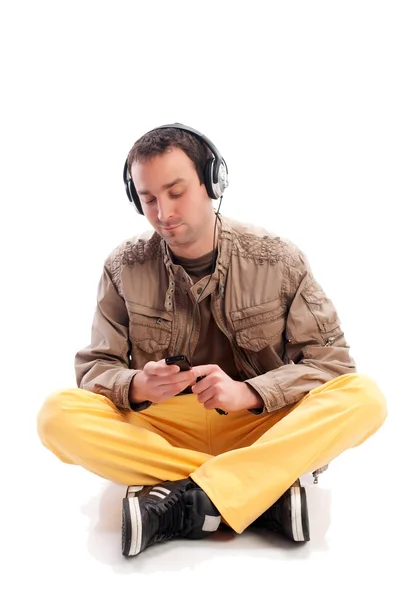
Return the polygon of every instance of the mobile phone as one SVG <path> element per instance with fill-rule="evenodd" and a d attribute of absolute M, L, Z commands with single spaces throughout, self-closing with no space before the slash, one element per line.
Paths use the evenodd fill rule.
<path fill-rule="evenodd" d="M 189 361 L 185 355 L 176 355 L 174 356 L 167 357 L 166 356 L 165 361 L 167 365 L 178 365 L 181 371 L 187 371 L 191 369 L 191 365 Z"/>
<path fill-rule="evenodd" d="M 170 356 L 165 358 L 165 362 L 169 365 L 177 365 L 180 367 L 180 371 L 187 371 L 192 368 L 190 363 L 188 359 L 185 355 L 176 355 L 174 356 Z M 184 395 L 193 393 L 189 385 L 188 387 L 181 391 L 176 395 Z"/>
<path fill-rule="evenodd" d="M 186 371 L 191 369 L 192 367 L 189 361 L 185 355 L 178 355 L 174 356 L 166 357 L 165 360 L 166 364 L 170 365 L 173 364 L 177 364 L 180 368 L 181 371 Z M 182 395 L 191 394 L 192 390 L 189 385 L 187 388 L 177 394 L 178 395 Z M 227 415 L 227 413 L 221 409 L 215 408 L 216 412 L 221 415 Z M 206 376 L 201 376 L 196 379 L 196 383 L 205 377 Z"/>

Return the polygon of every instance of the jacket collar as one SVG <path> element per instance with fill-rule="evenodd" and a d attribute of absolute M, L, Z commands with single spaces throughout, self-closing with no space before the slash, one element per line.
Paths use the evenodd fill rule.
<path fill-rule="evenodd" d="M 217 280 L 217 295 L 221 298 L 224 294 L 225 282 L 227 273 L 231 258 L 233 239 L 233 230 L 226 218 L 219 214 L 217 217 L 219 222 L 218 245 L 217 243 L 218 251 L 216 266 L 212 278 Z M 165 307 L 168 312 L 173 310 L 172 298 L 174 294 L 176 282 L 175 273 L 176 266 L 172 260 L 171 252 L 165 240 L 159 236 L 164 264 L 169 276 L 169 283 L 165 298 Z"/>

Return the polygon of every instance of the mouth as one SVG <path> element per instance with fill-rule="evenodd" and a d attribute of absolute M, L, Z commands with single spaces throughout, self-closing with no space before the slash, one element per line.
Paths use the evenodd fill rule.
<path fill-rule="evenodd" d="M 166 231 L 170 231 L 175 229 L 181 226 L 181 224 L 176 225 L 164 226 L 162 225 L 160 226 L 162 230 Z"/>

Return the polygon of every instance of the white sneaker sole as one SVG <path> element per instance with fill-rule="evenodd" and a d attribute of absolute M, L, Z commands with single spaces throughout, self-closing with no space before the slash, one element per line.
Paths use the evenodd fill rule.
<path fill-rule="evenodd" d="M 305 489 L 298 486 L 292 486 L 290 490 L 291 492 L 291 517 L 292 533 L 294 541 L 299 542 L 309 541 L 309 529 L 308 525 L 304 530 L 304 521 L 308 524 L 308 519 L 306 495 Z M 304 519 L 302 518 L 304 513 Z"/>
<path fill-rule="evenodd" d="M 130 486 L 127 491 L 127 497 L 123 499 L 122 514 L 122 553 L 126 556 L 134 556 L 140 553 L 142 541 L 142 522 L 139 501 L 136 495 L 138 491 L 142 490 L 144 486 Z"/>

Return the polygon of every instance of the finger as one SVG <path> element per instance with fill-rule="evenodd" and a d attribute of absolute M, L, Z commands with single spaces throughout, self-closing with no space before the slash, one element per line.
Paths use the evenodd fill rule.
<path fill-rule="evenodd" d="M 202 404 L 206 410 L 213 410 L 217 408 L 218 406 L 218 404 L 214 398 L 212 398 L 209 400 Z"/>
<path fill-rule="evenodd" d="M 158 368 L 159 369 L 163 372 L 171 372 L 175 373 L 176 372 L 180 372 L 180 368 L 179 365 L 175 364 L 168 364 L 166 363 L 166 359 L 162 359 L 157 362 Z"/>
<path fill-rule="evenodd" d="M 192 386 L 192 389 L 193 393 L 200 394 L 204 392 L 208 389 L 212 387 L 214 385 L 218 383 L 218 378 L 217 378 L 215 373 L 214 372 L 206 376 L 204 376 Z"/>
<path fill-rule="evenodd" d="M 155 386 L 166 385 L 181 385 L 185 387 L 192 385 L 195 383 L 194 377 L 192 373 L 188 371 L 179 371 L 176 373 L 172 373 L 162 375 L 160 374 L 149 376 L 149 385 Z"/>
<path fill-rule="evenodd" d="M 157 362 L 153 361 L 148 361 L 150 362 L 146 363 L 142 370 L 145 374 L 149 375 L 153 375 L 157 366 Z"/>
<path fill-rule="evenodd" d="M 208 364 L 206 365 L 199 365 L 192 368 L 192 370 L 195 374 L 196 377 L 205 377 L 209 375 L 214 372 L 219 371 L 221 370 L 219 366 L 214 364 Z"/>
<path fill-rule="evenodd" d="M 201 381 L 195 383 L 195 385 L 192 385 L 192 392 L 199 395 L 205 392 L 210 386 L 208 382 L 204 382 L 204 379 L 199 380 Z"/>
<path fill-rule="evenodd" d="M 157 376 L 170 375 L 175 374 L 180 372 L 180 369 L 178 365 L 167 365 L 164 360 L 156 362 L 152 361 L 146 364 L 143 370 L 147 374 L 153 376 Z"/>
<path fill-rule="evenodd" d="M 208 389 L 203 392 L 199 394 L 198 395 L 198 401 L 202 404 L 204 404 L 213 400 L 213 393 L 211 389 Z"/>
<path fill-rule="evenodd" d="M 156 403 L 165 402 L 165 401 L 173 398 L 178 396 L 179 393 L 183 391 L 182 386 L 174 387 L 169 386 L 169 387 L 164 388 L 164 391 L 160 391 L 160 389 L 158 390 L 152 395 L 155 400 L 154 400 Z"/>
<path fill-rule="evenodd" d="M 159 377 L 152 377 L 151 381 L 148 384 L 150 390 L 153 395 L 157 397 L 160 396 L 171 397 L 177 394 L 182 391 L 193 383 L 193 380 L 186 378 L 179 377 L 178 379 L 174 378 L 173 382 L 170 377 L 167 379 L 163 379 Z M 192 393 L 191 391 L 188 393 Z"/>

